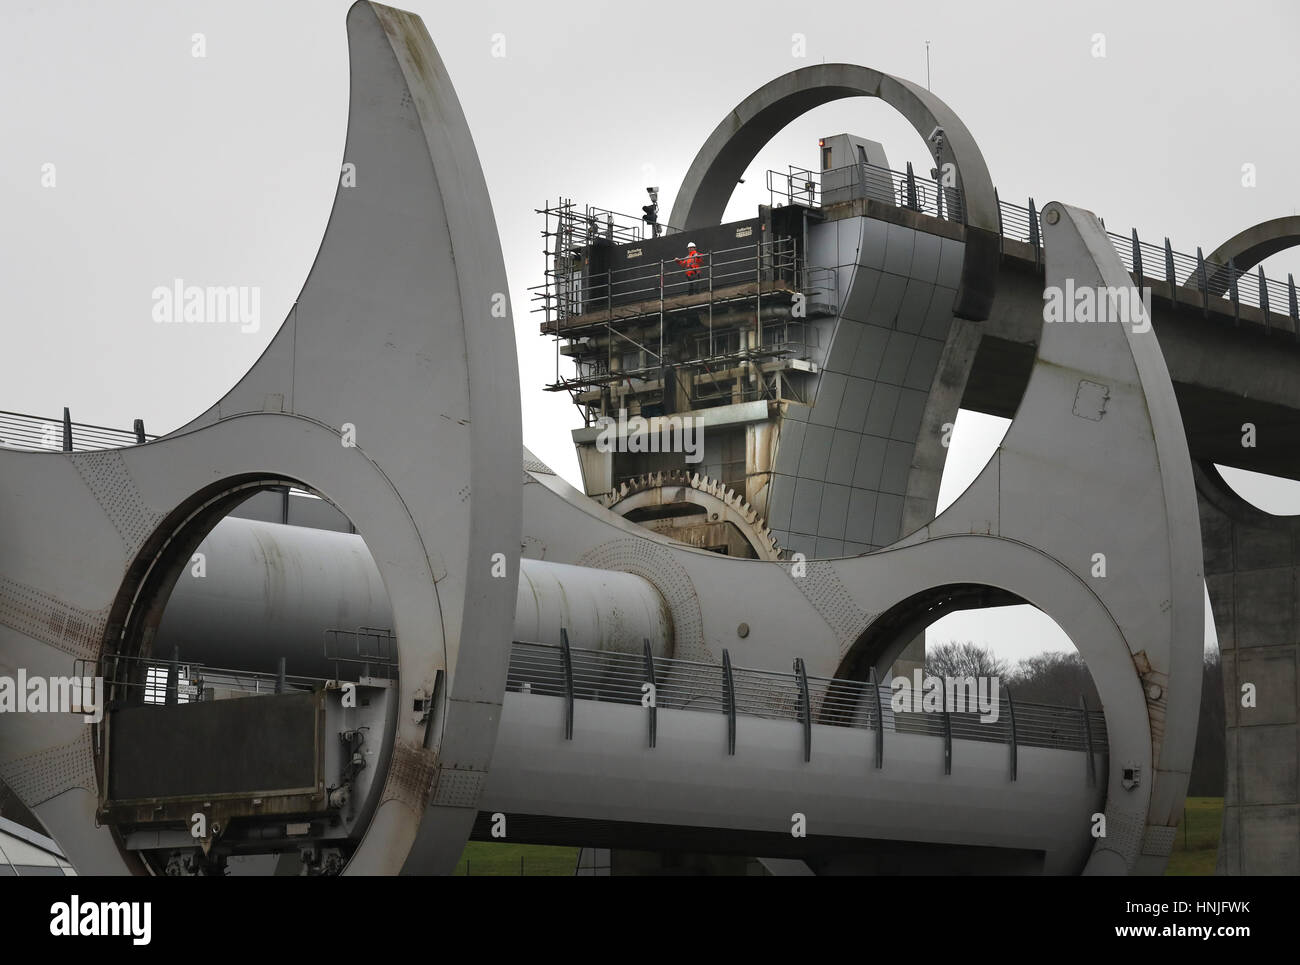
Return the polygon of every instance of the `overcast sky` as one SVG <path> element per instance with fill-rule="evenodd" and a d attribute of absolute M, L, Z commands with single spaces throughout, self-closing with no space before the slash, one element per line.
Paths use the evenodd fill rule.
<path fill-rule="evenodd" d="M 555 378 L 554 344 L 539 337 L 526 290 L 541 280 L 540 206 L 560 195 L 622 211 L 639 211 L 647 184 L 660 186 L 665 217 L 683 172 L 710 131 L 743 96 L 775 76 L 811 63 L 853 61 L 923 83 L 930 40 L 932 89 L 960 115 L 977 139 L 1004 201 L 1064 201 L 1094 210 L 1117 232 L 1136 227 L 1144 239 L 1207 252 L 1247 225 L 1300 210 L 1293 169 L 1300 133 L 1290 108 L 1300 74 L 1294 49 L 1300 15 L 1291 3 L 949 3 L 905 4 L 745 2 L 630 7 L 603 3 L 405 3 L 423 17 L 456 86 L 484 166 L 509 275 L 519 347 L 525 442 L 573 482 L 578 472 L 567 432 L 580 422 L 568 398 L 541 390 Z M 293 302 L 314 258 L 335 194 L 347 120 L 346 0 L 119 0 L 113 3 L 6 0 L 0 10 L 0 72 L 7 94 L 0 106 L 0 280 L 6 303 L 5 341 L 0 356 L 0 409 L 53 416 L 68 404 L 75 420 L 127 427 L 138 417 L 157 434 L 189 421 L 220 397 L 259 356 Z M 931 166 L 922 139 L 886 107 L 865 98 L 820 107 L 788 128 L 765 148 L 733 199 L 727 218 L 747 217 L 767 198 L 765 170 L 816 166 L 816 137 L 848 131 L 883 142 L 893 168 Z M 261 327 L 155 325 L 151 292 L 180 278 L 187 284 L 257 286 L 261 296 Z M 1005 427 L 999 420 L 964 416 L 950 454 L 954 478 L 972 479 Z M 1265 263 L 1269 275 L 1300 274 L 1300 256 L 1291 251 Z M 1037 630 L 1009 633 L 1025 652 L 1036 651 Z M 1245 164 L 1254 165 L 1255 187 L 1242 186 Z M 202 34 L 205 56 L 195 57 L 195 34 Z"/>

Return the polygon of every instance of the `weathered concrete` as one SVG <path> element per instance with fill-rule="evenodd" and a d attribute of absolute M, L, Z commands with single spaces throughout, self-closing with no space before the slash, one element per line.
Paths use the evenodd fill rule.
<path fill-rule="evenodd" d="M 1271 516 L 1249 505 L 1229 489 L 1212 466 L 1196 468 L 1207 585 L 1222 659 L 1226 734 L 1226 778 L 1223 825 L 1216 872 L 1229 875 L 1300 874 L 1300 724 L 1297 667 L 1300 662 L 1300 519 Z"/>

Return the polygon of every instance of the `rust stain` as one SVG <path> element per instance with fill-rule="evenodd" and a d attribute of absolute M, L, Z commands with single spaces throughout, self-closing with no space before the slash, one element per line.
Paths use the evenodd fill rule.
<path fill-rule="evenodd" d="M 426 808 L 430 797 L 433 780 L 436 770 L 436 754 L 409 740 L 399 738 L 396 743 L 384 793 L 384 800 L 397 800 L 410 806 L 421 814 Z"/>

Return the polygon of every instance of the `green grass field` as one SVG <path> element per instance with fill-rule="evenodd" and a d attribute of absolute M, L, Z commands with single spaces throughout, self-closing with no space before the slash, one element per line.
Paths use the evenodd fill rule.
<path fill-rule="evenodd" d="M 499 876 L 540 875 L 572 876 L 575 872 L 578 848 L 520 845 L 491 842 L 470 842 L 467 846 L 454 873 L 458 875 L 495 875 Z"/>
<path fill-rule="evenodd" d="M 497 876 L 540 875 L 570 876 L 574 874 L 578 852 L 577 848 L 537 846 L 487 842 L 469 842 L 455 871 L 457 875 L 493 875 Z M 1169 876 L 1213 875 L 1222 823 L 1223 798 L 1188 797 L 1166 871 Z"/>
<path fill-rule="evenodd" d="M 1213 875 L 1222 823 L 1223 799 L 1215 797 L 1188 797 L 1165 875 L 1173 876 L 1178 875 Z"/>

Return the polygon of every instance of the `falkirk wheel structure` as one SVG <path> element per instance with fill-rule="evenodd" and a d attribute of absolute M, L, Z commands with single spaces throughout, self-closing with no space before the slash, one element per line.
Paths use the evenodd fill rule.
<path fill-rule="evenodd" d="M 718 228 L 733 187 L 761 146 L 796 116 L 834 98 L 877 96 L 901 113 L 932 146 L 940 182 L 834 185 L 824 169 L 819 202 L 766 211 L 763 232 L 794 237 L 795 276 L 756 255 L 754 332 L 731 349 L 738 385 L 785 372 L 790 394 L 765 403 L 756 475 L 650 466 L 629 482 L 591 456 L 590 436 L 576 432 L 588 492 L 578 492 L 522 447 L 518 376 L 504 265 L 488 190 L 454 87 L 420 19 L 364 1 L 348 12 L 351 96 L 345 157 L 367 176 L 339 190 L 317 258 L 290 315 L 247 375 L 199 418 L 164 436 L 96 450 L 0 451 L 0 674 L 16 680 L 103 678 L 102 696 L 64 713 L 0 713 L 0 781 L 39 818 L 79 873 L 450 873 L 471 836 L 577 846 L 745 855 L 818 873 L 907 870 L 1158 875 L 1164 869 L 1184 802 L 1197 730 L 1208 584 L 1225 658 L 1229 771 L 1220 872 L 1300 872 L 1296 758 L 1296 528 L 1248 507 L 1216 476 L 1214 462 L 1293 476 L 1290 365 L 1299 364 L 1296 305 L 1251 272 L 1261 258 L 1300 239 L 1295 218 L 1257 226 L 1192 265 L 1114 240 L 1092 213 L 1057 201 L 1029 208 L 1018 236 L 971 134 L 945 103 L 917 85 L 857 65 L 818 65 L 779 77 L 729 111 L 692 163 L 658 244 Z M 898 713 L 888 676 L 918 633 L 944 611 L 1027 601 L 1051 617 L 1079 648 L 1101 706 L 1052 708 L 999 697 L 993 713 Z M 1015 417 L 994 456 L 953 505 L 935 515 L 944 433 L 961 404 Z M 1153 304 L 1111 324 L 1054 324 L 1044 317 L 1045 291 L 1119 292 L 1150 287 Z M 814 264 L 825 270 L 816 347 L 768 352 L 764 320 L 789 318 Z M 348 526 L 288 526 L 237 510 L 292 491 Z M 615 298 L 607 292 L 603 319 L 589 301 L 547 323 L 568 345 L 613 322 Z M 678 509 L 741 534 L 731 551 L 680 536 Z M 665 298 L 661 273 L 658 314 L 699 297 L 699 288 Z M 1241 422 L 1256 422 L 1265 441 L 1242 456 Z M 1243 710 L 1233 696 L 1245 681 L 1259 687 L 1258 704 Z M 607 399 L 612 378 L 575 387 Z M 663 382 L 659 415 L 681 413 Z M 736 387 L 726 409 L 754 404 Z M 1244 369 L 1267 386 L 1232 384 Z"/>

